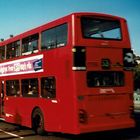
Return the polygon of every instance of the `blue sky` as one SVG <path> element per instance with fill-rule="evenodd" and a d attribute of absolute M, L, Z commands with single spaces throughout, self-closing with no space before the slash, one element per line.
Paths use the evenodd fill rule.
<path fill-rule="evenodd" d="M 98 12 L 110 14 L 120 16 L 126 18 L 128 22 L 128 24 L 131 40 L 132 47 L 134 50 L 136 54 L 140 55 L 140 1 L 138 0 L 0 0 L 0 38 L 8 39 L 6 38 L 8 38 L 10 34 L 16 35 L 43 24 L 71 13 L 74 12 Z"/>

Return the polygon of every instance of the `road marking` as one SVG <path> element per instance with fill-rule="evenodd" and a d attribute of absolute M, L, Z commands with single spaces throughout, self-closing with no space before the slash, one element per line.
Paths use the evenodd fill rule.
<path fill-rule="evenodd" d="M 18 138 L 23 139 L 25 137 L 22 137 L 16 134 L 5 131 L 1 129 L 0 130 L 0 131 L 11 136 L 17 137 Z"/>

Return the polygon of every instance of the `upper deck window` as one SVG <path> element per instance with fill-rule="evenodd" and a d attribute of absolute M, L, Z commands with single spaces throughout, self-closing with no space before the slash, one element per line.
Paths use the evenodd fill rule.
<path fill-rule="evenodd" d="M 81 19 L 82 29 L 83 37 L 87 38 L 102 39 L 107 39 L 120 40 L 122 39 L 121 32 L 120 22 L 116 20 L 99 19 L 97 18 L 84 17 Z"/>
<path fill-rule="evenodd" d="M 41 49 L 51 49 L 65 46 L 67 42 L 67 24 L 64 24 L 59 26 L 43 31 L 41 35 Z"/>
<path fill-rule="evenodd" d="M 39 34 L 34 34 L 34 35 L 27 37 L 22 40 L 22 55 L 26 55 L 38 52 L 38 46 Z"/>
<path fill-rule="evenodd" d="M 13 42 L 7 45 L 6 55 L 6 59 L 8 59 L 20 56 L 20 41 L 17 41 Z"/>
<path fill-rule="evenodd" d="M 5 46 L 1 46 L 0 49 L 0 60 L 4 60 L 5 58 Z"/>

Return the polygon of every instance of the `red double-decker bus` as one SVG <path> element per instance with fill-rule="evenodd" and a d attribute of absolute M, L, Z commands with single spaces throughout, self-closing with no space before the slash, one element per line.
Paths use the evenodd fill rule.
<path fill-rule="evenodd" d="M 0 42 L 0 80 L 1 102 L 0 106 L 1 117 L 7 122 L 13 123 L 33 128 L 38 133 L 42 133 L 44 130 L 48 132 L 61 132 L 65 133 L 76 134 L 99 131 L 118 129 L 133 127 L 134 125 L 134 121 L 132 116 L 133 106 L 133 75 L 132 70 L 134 63 L 126 20 L 122 18 L 106 14 L 92 13 L 74 13 L 36 28 L 16 36 L 4 41 Z"/>

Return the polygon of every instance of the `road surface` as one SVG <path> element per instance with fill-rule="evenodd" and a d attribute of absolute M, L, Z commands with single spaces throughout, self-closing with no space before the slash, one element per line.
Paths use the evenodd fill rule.
<path fill-rule="evenodd" d="M 140 140 L 140 126 L 137 127 L 132 129 L 117 130 L 113 131 L 100 132 L 96 133 L 84 134 L 77 136 L 65 134 L 57 133 L 50 133 L 43 136 L 36 135 L 31 129 L 15 125 L 3 122 L 4 121 L 0 121 L 0 140 Z"/>

